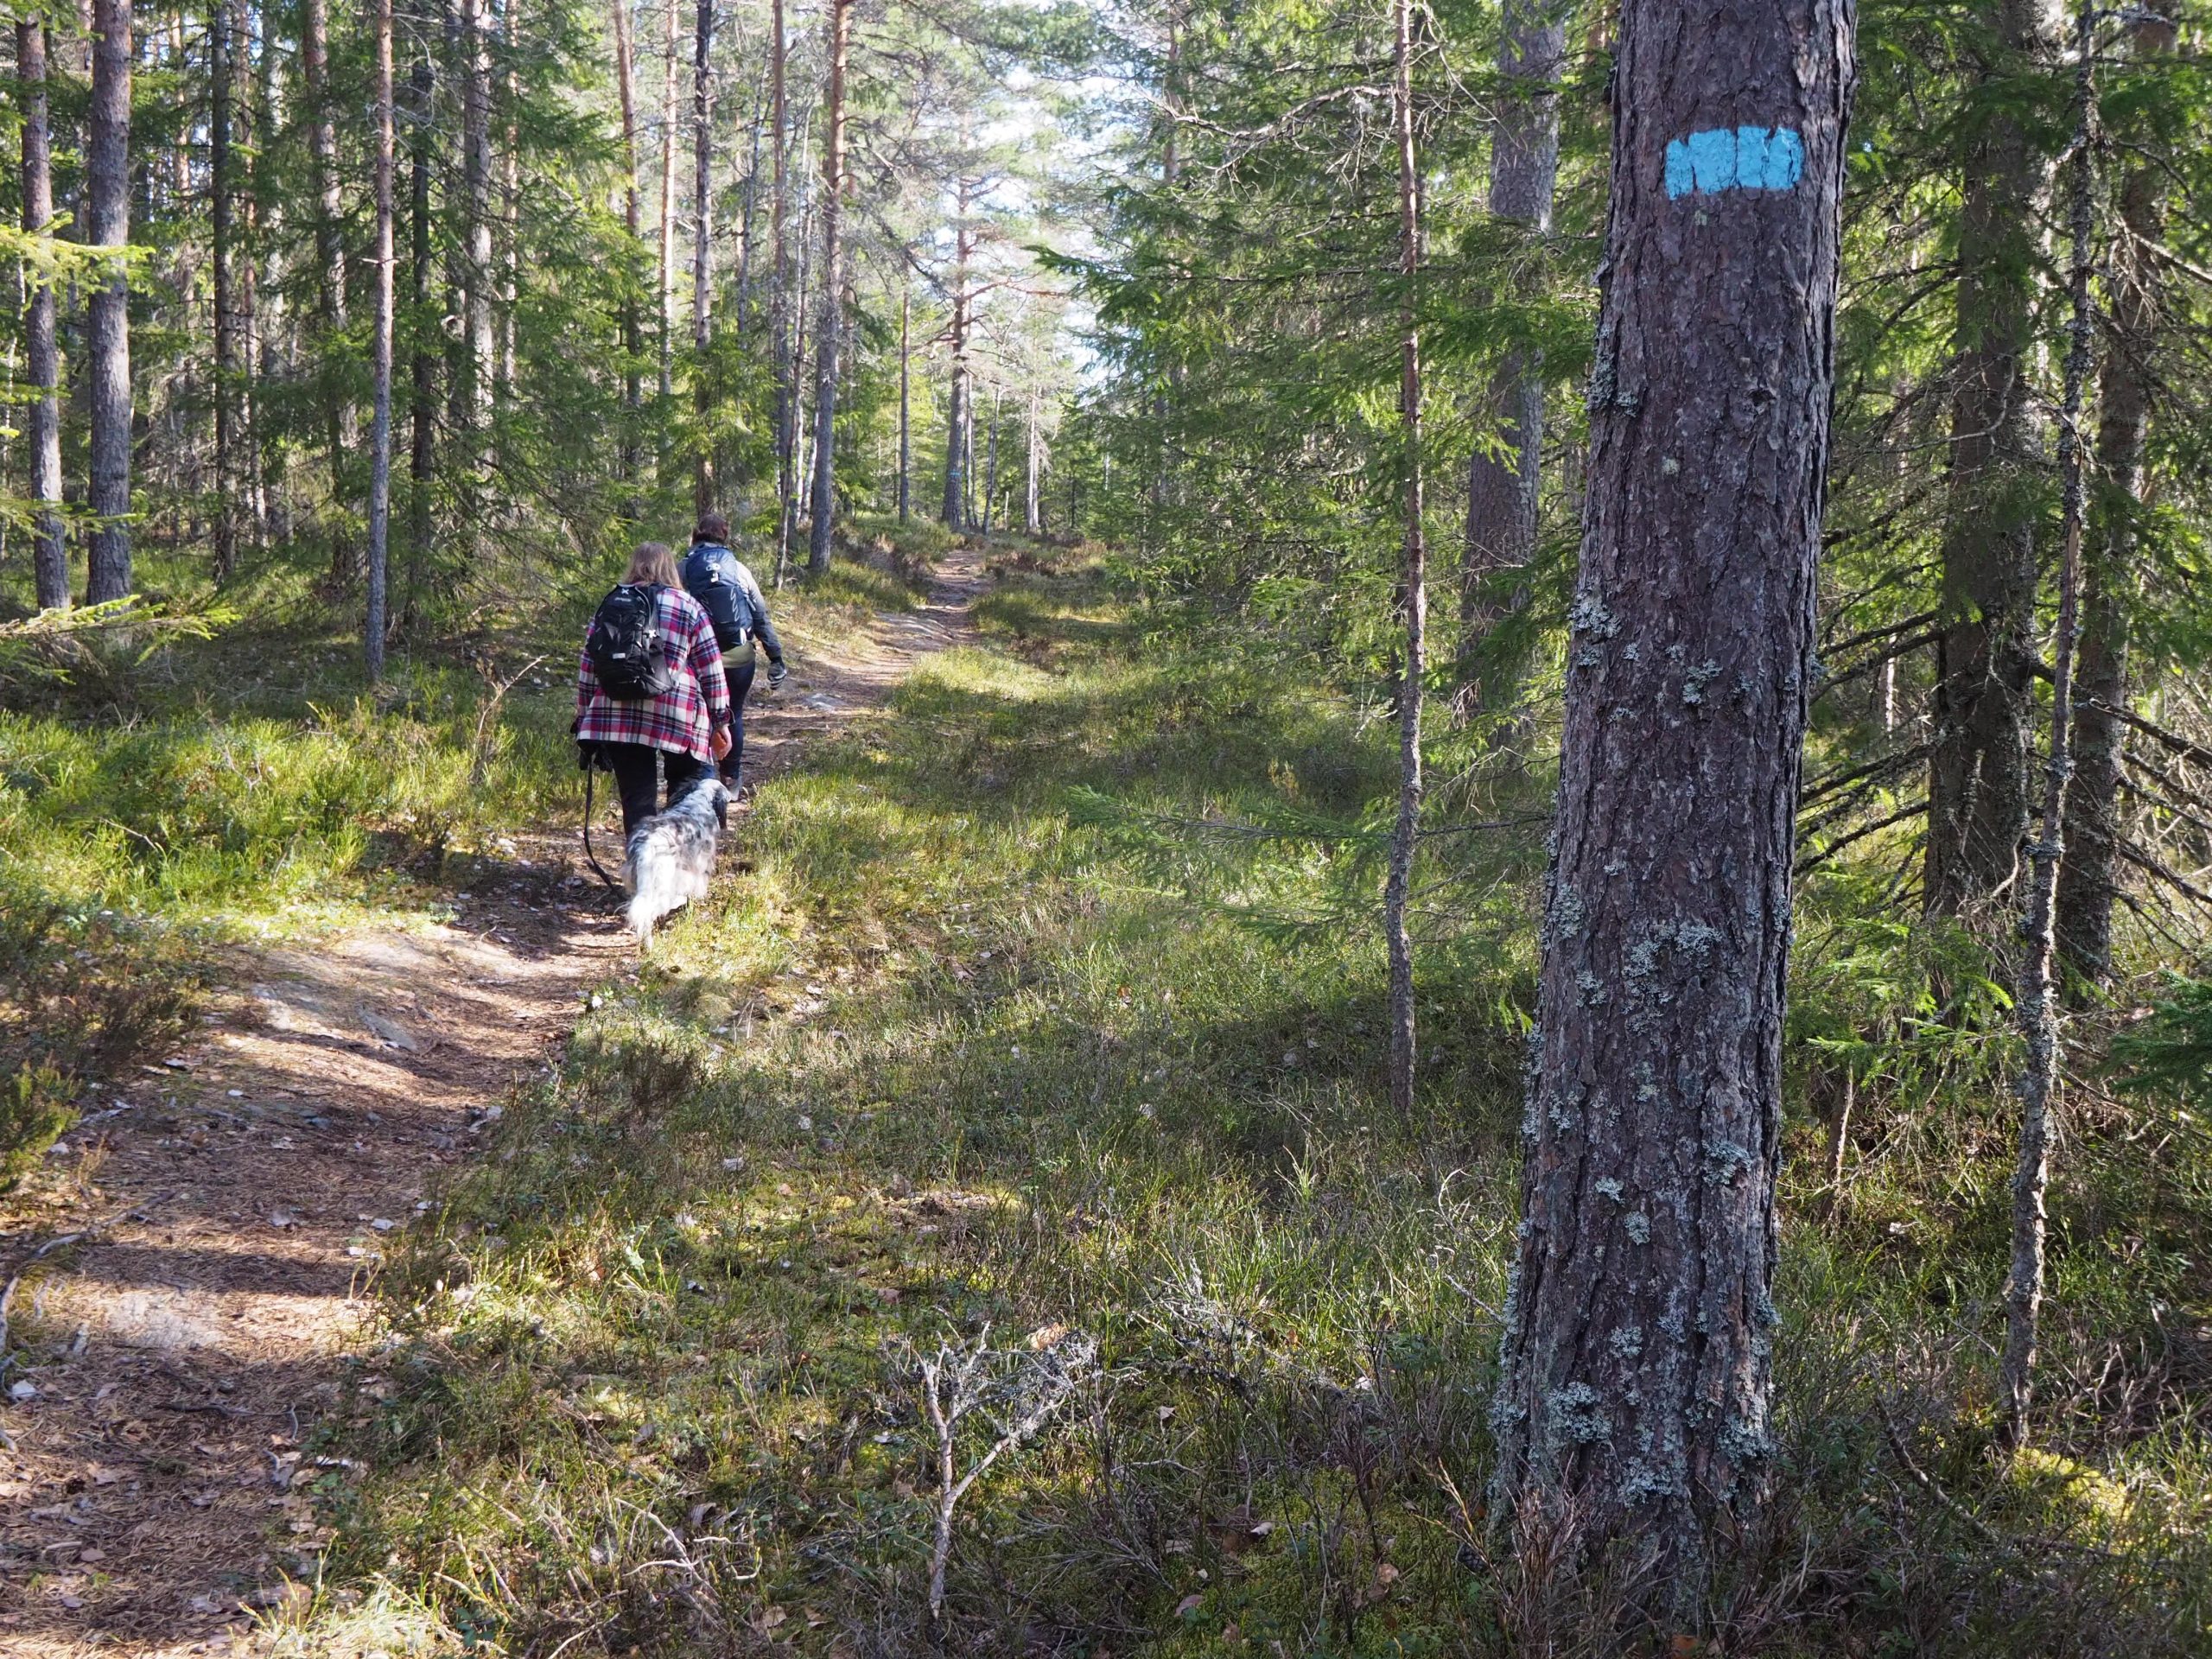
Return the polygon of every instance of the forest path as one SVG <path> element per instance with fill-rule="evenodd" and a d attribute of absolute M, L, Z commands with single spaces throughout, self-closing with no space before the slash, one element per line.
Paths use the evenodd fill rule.
<path fill-rule="evenodd" d="M 49 1361 L 17 1374 L 25 1393 L 0 1410 L 0 1650 L 13 1659 L 254 1652 L 261 1643 L 252 1614 L 279 1615 L 305 1592 L 328 1537 L 309 1497 L 321 1469 L 305 1448 L 317 1422 L 347 1398 L 345 1369 L 372 1339 L 370 1282 L 386 1239 L 428 1207 L 441 1168 L 464 1160 L 513 1091 L 554 1065 L 589 989 L 635 968 L 615 899 L 587 875 L 569 799 L 543 829 L 501 844 L 501 856 L 454 861 L 451 918 L 417 918 L 241 957 L 194 1042 L 102 1088 L 103 1103 L 72 1133 L 39 1228 L 0 1243 L 18 1334 Z M 918 613 L 881 613 L 832 639 L 791 629 L 793 671 L 779 694 L 752 702 L 747 773 L 762 779 L 876 704 L 918 661 L 969 636 L 970 607 L 986 586 L 981 550 L 956 550 Z M 39 1236 L 79 1238 L 27 1264 Z M 354 1380 L 372 1394 L 381 1386 L 370 1364 Z"/>

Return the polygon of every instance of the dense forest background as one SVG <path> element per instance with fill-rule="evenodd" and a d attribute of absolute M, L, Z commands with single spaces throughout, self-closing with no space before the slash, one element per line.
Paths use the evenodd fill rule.
<path fill-rule="evenodd" d="M 759 888 L 678 934 L 675 969 L 593 1003 L 570 1062 L 390 1268 L 394 1357 L 371 1378 L 334 1553 L 308 1562 L 322 1642 L 505 1642 L 509 1652 L 723 1651 L 1611 1652 L 1637 1586 L 1505 1550 L 1484 1495 L 1565 677 L 1610 620 L 1573 597 L 1592 411 L 1637 398 L 1598 348 L 1617 8 L 1522 0 L 1378 3 L 882 4 L 881 0 L 137 5 L 20 13 L 1 63 L 17 168 L 0 181 L 17 302 L 0 321 L 0 1024 L 12 1173 L 30 1172 L 110 1076 L 183 1030 L 242 945 L 425 899 L 445 867 L 572 812 L 563 677 L 574 636 L 631 544 L 723 507 L 772 594 L 821 639 L 916 601 L 956 543 L 990 561 L 981 643 L 760 808 Z M 1789 988 L 1774 1514 L 1681 1618 L 1675 1652 L 2183 1654 L 2212 1639 L 2212 75 L 2200 6 L 2067 13 L 2026 0 L 1869 0 L 1859 9 L 1818 614 Z M 1999 1377 L 2021 1141 L 2020 936 L 2044 790 L 2061 601 L 2076 644 L 2056 920 L 2063 1039 L 2037 1383 L 2024 1433 Z M 799 1285 L 690 1309 L 707 1267 L 864 1243 L 795 1213 L 893 1175 L 988 1192 L 866 1322 Z M 963 1511 L 948 1592 L 912 1395 L 950 1386 L 925 1300 L 1007 1378 L 994 1408 L 1048 1384 L 1073 1427 Z M 726 1055 L 742 994 L 824 966 L 844 1047 L 798 1032 Z M 989 1347 L 987 1323 L 1095 1334 L 1078 1381 Z M 703 1536 L 681 1594 L 624 1575 L 665 1544 L 621 1506 Z M 774 1354 L 694 1387 L 675 1357 L 760 1338 Z M 1684 661 L 1684 705 L 1732 692 Z M 2087 477 L 2069 519 L 2063 434 Z"/>

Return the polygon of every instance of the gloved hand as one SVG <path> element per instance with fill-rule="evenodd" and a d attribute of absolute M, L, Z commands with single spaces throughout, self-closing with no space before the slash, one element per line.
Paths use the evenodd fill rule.
<path fill-rule="evenodd" d="M 768 679 L 771 688 L 779 687 L 787 677 L 787 668 L 784 661 L 779 660 L 771 664 L 768 671 Z"/>

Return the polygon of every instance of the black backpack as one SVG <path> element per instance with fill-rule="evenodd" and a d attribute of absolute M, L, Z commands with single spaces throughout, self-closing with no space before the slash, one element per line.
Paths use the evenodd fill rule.
<path fill-rule="evenodd" d="M 665 695 L 676 688 L 676 677 L 670 665 L 670 644 L 660 625 L 657 588 L 649 585 L 618 585 L 601 602 L 588 632 L 585 650 L 601 688 L 612 701 L 641 701 Z"/>
<path fill-rule="evenodd" d="M 701 543 L 691 550 L 680 569 L 685 588 L 707 613 L 720 649 L 726 654 L 743 649 L 749 641 L 751 610 L 737 585 L 725 579 L 717 556 L 728 550 L 714 543 Z"/>

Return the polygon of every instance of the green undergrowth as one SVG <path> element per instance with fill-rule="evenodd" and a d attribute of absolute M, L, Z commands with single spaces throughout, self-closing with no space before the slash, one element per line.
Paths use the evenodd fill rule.
<path fill-rule="evenodd" d="M 1665 1632 L 1615 1634 L 1605 1575 L 1546 1577 L 1534 1552 L 1511 1561 L 1484 1512 L 1487 1398 L 1514 1212 L 1522 1039 L 1532 990 L 1537 835 L 1440 836 L 1423 938 L 1423 1095 L 1416 1122 L 1392 1121 L 1382 1071 L 1374 804 L 1390 785 L 1389 733 L 1297 658 L 1211 620 L 1125 601 L 1071 558 L 1009 565 L 978 608 L 982 643 L 926 662 L 874 718 L 764 791 L 713 899 L 666 930 L 649 964 L 595 993 L 556 1077 L 508 1103 L 493 1146 L 397 1248 L 381 1283 L 390 1325 L 331 1444 L 365 1471 L 323 1484 L 339 1533 L 297 1649 L 570 1654 L 1599 1655 L 1664 1648 Z M 1728 1541 L 1707 1615 L 1717 1653 L 2186 1653 L 2202 1645 L 2212 1460 L 2185 1376 L 2143 1354 L 2082 1374 L 2189 1277 L 2158 1253 L 2204 1215 L 2186 1175 L 2085 1168 L 2124 1227 L 2095 1233 L 2060 1200 L 2051 1376 L 2061 1444 L 2006 1469 L 1992 1452 L 1990 1349 L 2001 1256 L 2001 1045 L 1919 1042 L 1918 1071 L 1866 1077 L 1848 1194 L 1827 1194 L 1821 1079 L 1857 1000 L 1912 1000 L 1855 976 L 1842 944 L 1802 970 L 1805 1020 L 1795 1033 L 1779 1375 L 1784 1457 L 1770 1530 Z M 954 1508 L 942 1611 L 931 1611 L 932 1548 L 947 1451 L 931 1416 L 967 1365 L 976 1398 L 949 1433 Z M 2072 1393 L 2135 1389 L 2126 1429 L 2093 1440 Z M 1501 823 L 1530 808 L 1509 787 L 1481 807 Z"/>

